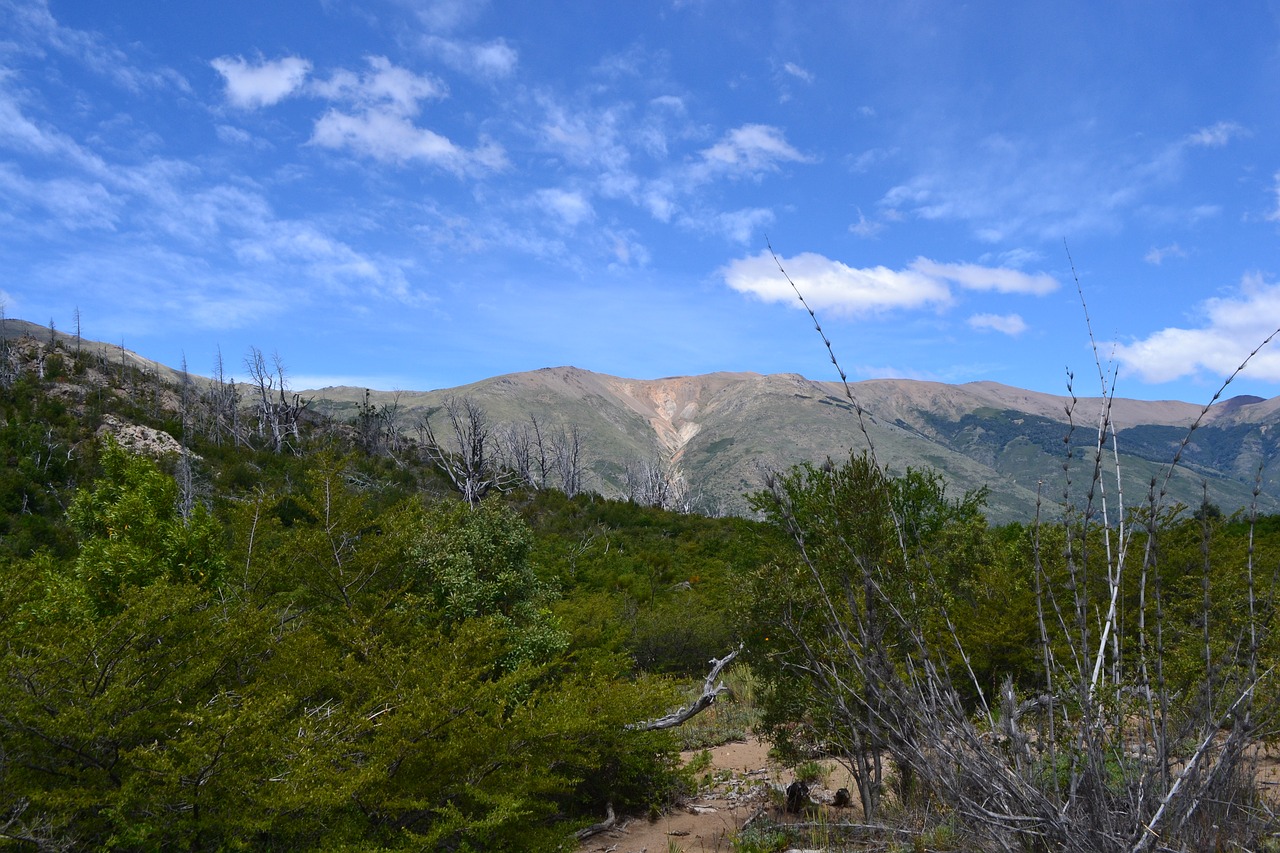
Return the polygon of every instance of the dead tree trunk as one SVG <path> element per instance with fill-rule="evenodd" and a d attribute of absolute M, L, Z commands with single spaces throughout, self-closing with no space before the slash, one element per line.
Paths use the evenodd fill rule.
<path fill-rule="evenodd" d="M 631 730 L 648 731 L 672 728 L 680 725 L 713 705 L 718 697 L 726 693 L 733 693 L 722 681 L 717 681 L 723 669 L 736 658 L 741 651 L 741 647 L 722 658 L 710 660 L 712 667 L 705 679 L 701 695 L 689 705 L 659 718 L 629 726 Z"/>

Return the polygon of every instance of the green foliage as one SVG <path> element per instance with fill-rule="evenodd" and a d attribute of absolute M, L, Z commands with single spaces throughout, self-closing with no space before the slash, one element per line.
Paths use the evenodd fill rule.
<path fill-rule="evenodd" d="M 217 524 L 202 505 L 196 505 L 190 518 L 184 519 L 179 514 L 177 484 L 150 461 L 131 455 L 110 439 L 100 456 L 103 475 L 92 490 L 82 490 L 72 502 L 67 515 L 81 542 L 75 570 L 89 595 L 103 613 L 117 609 L 124 586 L 145 586 L 162 577 L 173 583 L 188 582 L 215 585 L 225 565 Z"/>
<path fill-rule="evenodd" d="M 745 577 L 741 614 L 763 710 L 762 725 L 786 760 L 836 753 L 850 759 L 866 814 L 874 818 L 883 785 L 880 754 L 888 750 L 906 775 L 910 724 L 903 721 L 902 684 L 917 683 L 921 672 L 935 673 L 950 694 L 976 711 L 1003 673 L 1034 660 L 1036 626 L 1026 562 L 1008 559 L 1010 552 L 987 526 L 981 513 L 984 491 L 950 499 L 939 476 L 912 469 L 900 477 L 890 476 L 867 454 L 852 456 L 844 465 L 802 466 L 771 481 L 769 491 L 753 496 L 753 505 L 793 541 L 791 553 Z"/>
<path fill-rule="evenodd" d="M 178 511 L 176 484 L 156 466 L 109 444 L 98 457 L 103 476 L 76 494 L 69 515 L 80 549 L 71 559 L 46 552 L 0 564 L 0 827 L 35 846 L 75 845 L 98 849 L 350 849 L 552 850 L 611 802 L 619 809 L 665 807 L 684 789 L 670 733 L 632 731 L 627 725 L 667 711 L 678 698 L 666 680 L 631 676 L 632 662 L 579 623 L 574 648 L 553 613 L 557 592 L 531 562 L 535 538 L 516 512 L 500 503 L 427 505 L 366 479 L 359 459 L 324 453 L 287 466 L 295 485 L 285 494 L 261 486 L 244 499 L 227 503 L 223 523 L 199 508 L 185 520 Z"/>
<path fill-rule="evenodd" d="M 802 466 L 777 479 L 774 490 L 753 496 L 753 506 L 794 539 L 794 556 L 757 571 L 746 579 L 750 587 L 741 613 L 764 687 L 766 718 L 772 730 L 784 739 L 798 722 L 822 731 L 835 724 L 813 718 L 820 703 L 809 695 L 810 676 L 798 667 L 792 650 L 830 648 L 835 659 L 854 647 L 858 654 L 878 654 L 878 649 L 895 648 L 900 655 L 935 656 L 964 695 L 974 698 L 977 687 L 989 690 L 1003 672 L 1024 670 L 1035 647 L 1035 626 L 1028 566 L 1000 547 L 981 514 L 982 491 L 950 500 L 938 475 L 913 470 L 898 478 L 889 477 L 865 455 L 855 455 L 842 466 Z M 966 661 L 957 648 L 976 650 Z"/>
<path fill-rule="evenodd" d="M 718 658 L 737 645 L 738 630 L 733 612 L 737 598 L 736 579 L 769 559 L 769 554 L 784 543 L 760 523 L 738 518 L 704 518 L 585 495 L 569 499 L 559 492 L 540 492 L 529 497 L 521 510 L 534 532 L 533 559 L 560 588 L 566 599 L 556 608 L 565 625 L 589 623 L 598 637 L 608 632 L 608 642 L 629 651 L 639 670 L 702 678 L 710 659 Z"/>

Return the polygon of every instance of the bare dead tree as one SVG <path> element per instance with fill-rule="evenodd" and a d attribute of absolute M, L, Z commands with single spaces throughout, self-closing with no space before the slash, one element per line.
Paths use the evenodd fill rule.
<path fill-rule="evenodd" d="M 535 455 L 533 435 L 529 423 L 510 423 L 496 430 L 504 466 L 508 468 L 519 483 L 538 490 L 544 487 L 544 481 L 537 476 L 534 463 Z"/>
<path fill-rule="evenodd" d="M 179 493 L 179 511 L 183 519 L 189 519 L 193 513 L 195 501 L 193 470 L 189 445 L 189 432 L 191 428 L 192 408 L 194 395 L 188 371 L 185 352 L 182 357 L 179 384 L 180 448 L 178 477 Z"/>
<path fill-rule="evenodd" d="M 570 499 L 583 490 L 582 448 L 581 430 L 574 424 L 567 428 L 561 427 L 552 441 L 552 454 L 559 487 Z"/>
<path fill-rule="evenodd" d="M 354 420 L 357 441 L 368 453 L 387 456 L 400 463 L 399 456 L 404 446 L 404 435 L 399 421 L 401 392 L 395 391 L 390 402 L 380 406 L 372 402 L 372 395 L 370 389 L 365 389 L 364 397 Z"/>
<path fill-rule="evenodd" d="M 288 388 L 285 367 L 278 353 L 273 356 L 272 364 L 268 366 L 265 356 L 257 347 L 251 347 L 245 359 L 245 364 L 257 392 L 256 409 L 258 438 L 268 441 L 275 453 L 283 452 L 289 437 L 298 438 L 301 413 L 307 404 L 295 393 L 291 393 Z"/>
<path fill-rule="evenodd" d="M 529 417 L 529 426 L 532 442 L 530 465 L 531 469 L 530 473 L 537 479 L 537 488 L 546 488 L 552 470 L 554 454 L 551 437 L 546 432 L 544 425 L 531 413 Z"/>
<path fill-rule="evenodd" d="M 235 380 L 226 376 L 222 352 L 218 347 L 212 378 L 206 392 L 206 406 L 208 413 L 206 428 L 206 436 L 217 444 L 221 444 L 224 435 L 236 444 L 244 442 L 245 438 L 241 430 L 240 417 L 240 395 Z"/>
<path fill-rule="evenodd" d="M 493 428 L 485 409 L 471 397 L 450 397 L 445 398 L 442 406 L 431 410 L 419 420 L 419 430 L 423 437 L 423 450 L 428 460 L 444 473 L 470 506 L 474 506 L 493 490 L 508 488 L 515 478 L 501 466 Z M 446 432 L 440 438 L 432 425 L 432 418 L 442 413 Z"/>
<path fill-rule="evenodd" d="M 651 506 L 678 512 L 692 512 L 692 495 L 678 466 L 669 458 L 656 454 L 648 458 L 632 460 L 624 466 L 624 488 L 627 499 L 644 506 Z"/>

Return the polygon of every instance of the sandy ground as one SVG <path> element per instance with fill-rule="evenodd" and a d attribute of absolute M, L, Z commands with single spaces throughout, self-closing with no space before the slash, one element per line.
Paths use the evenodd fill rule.
<path fill-rule="evenodd" d="M 783 819 L 779 796 L 773 792 L 795 780 L 792 772 L 770 761 L 767 744 L 753 738 L 747 741 L 726 744 L 711 750 L 712 766 L 698 775 L 710 773 L 715 782 L 697 796 L 678 805 L 655 821 L 642 818 L 620 819 L 613 829 L 587 839 L 578 849 L 578 853 L 684 853 L 711 851 L 732 851 L 731 839 L 746 821 L 763 812 L 776 819 Z M 838 787 L 850 787 L 847 772 L 833 762 L 828 762 L 830 774 L 825 786 L 811 786 L 811 797 L 818 802 L 829 802 Z M 691 761 L 697 753 L 682 753 L 682 760 Z"/>
<path fill-rule="evenodd" d="M 781 807 L 782 796 L 778 792 L 795 779 L 792 771 L 769 760 L 768 745 L 755 739 L 727 744 L 711 750 L 712 765 L 698 776 L 711 775 L 714 783 L 652 822 L 644 818 L 620 818 L 613 829 L 588 839 L 577 848 L 577 853 L 703 853 L 707 851 L 733 851 L 732 838 L 748 820 L 762 814 L 779 823 L 813 819 L 786 815 Z M 829 772 L 825 786 L 811 785 L 811 798 L 830 820 L 856 821 L 861 813 L 857 805 L 839 810 L 829 805 L 838 787 L 856 791 L 847 770 L 832 760 L 822 762 Z M 1280 808 L 1280 746 L 1260 747 L 1250 758 L 1256 762 L 1249 767 L 1267 800 Z M 697 753 L 682 753 L 683 761 L 693 760 Z"/>

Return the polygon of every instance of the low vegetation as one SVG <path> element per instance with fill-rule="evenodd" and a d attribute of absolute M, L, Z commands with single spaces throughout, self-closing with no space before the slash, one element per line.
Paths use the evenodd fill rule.
<path fill-rule="evenodd" d="M 1162 505 L 1158 482 L 1144 507 L 1104 510 L 1101 476 L 1060 500 L 1047 494 L 1037 522 L 990 527 L 980 491 L 956 496 L 928 470 L 889 476 L 870 453 L 772 475 L 750 518 L 711 518 L 499 477 L 485 495 L 465 492 L 442 468 L 451 451 L 387 429 L 372 406 L 343 423 L 313 416 L 255 350 L 253 393 L 222 377 L 207 385 L 166 382 L 66 339 L 0 341 L 0 850 L 326 849 L 557 850 L 607 813 L 658 814 L 698 788 L 699 763 L 680 769 L 676 754 L 760 731 L 807 777 L 820 781 L 830 755 L 852 768 L 864 840 L 929 848 L 1035 850 L 1260 849 L 1278 829 L 1254 764 L 1273 735 L 1277 652 L 1273 627 L 1280 519 Z M 696 699 L 710 661 L 743 649 L 724 679 L 728 696 L 676 729 L 653 731 L 642 725 Z M 762 818 L 739 838 L 739 850 L 774 850 L 794 837 Z M 852 828 L 824 827 L 830 846 L 859 845 Z M 1087 509 L 1049 520 L 1054 505 Z"/>

